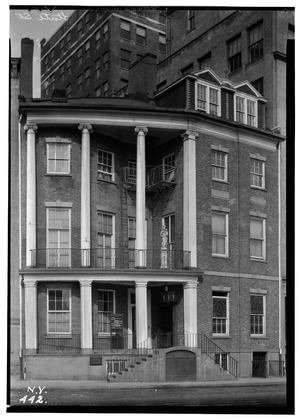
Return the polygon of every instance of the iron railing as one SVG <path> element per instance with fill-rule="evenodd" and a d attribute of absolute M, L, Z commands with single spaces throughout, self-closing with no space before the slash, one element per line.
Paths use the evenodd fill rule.
<path fill-rule="evenodd" d="M 157 166 L 148 166 L 146 169 L 146 187 L 149 188 L 163 183 L 172 184 L 176 183 L 176 169 L 174 166 L 162 165 Z M 129 185 L 134 186 L 136 185 L 136 167 L 122 167 L 119 173 L 121 178 L 123 182 Z"/>
<path fill-rule="evenodd" d="M 268 364 L 266 361 L 260 360 L 253 360 L 252 363 L 252 376 L 255 377 L 267 377 L 268 373 Z"/>
<path fill-rule="evenodd" d="M 190 268 L 190 251 L 180 251 L 176 250 L 172 247 L 167 249 L 139 249 L 117 248 L 99 248 L 87 249 L 61 248 L 63 249 L 54 248 L 31 250 L 31 267 L 44 268 L 75 268 L 88 267 L 102 269 L 129 269 L 136 268 L 173 270 Z"/>
<path fill-rule="evenodd" d="M 65 334 L 43 334 L 39 336 L 38 345 L 38 354 L 64 354 L 81 353 L 81 334 L 73 334 L 69 335 Z"/>
<path fill-rule="evenodd" d="M 201 348 L 202 352 L 209 356 L 217 364 L 224 370 L 228 371 L 231 374 L 236 378 L 238 377 L 238 361 L 233 358 L 229 353 L 225 351 L 214 342 L 208 338 L 205 334 L 202 335 Z"/>

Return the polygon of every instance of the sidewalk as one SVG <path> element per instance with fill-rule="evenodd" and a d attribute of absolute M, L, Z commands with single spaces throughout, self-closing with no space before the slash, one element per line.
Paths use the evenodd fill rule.
<path fill-rule="evenodd" d="M 48 389 L 109 389 L 148 388 L 171 387 L 236 387 L 252 385 L 260 386 L 271 385 L 286 385 L 286 377 L 280 377 L 274 376 L 266 378 L 239 378 L 238 380 L 226 381 L 182 382 L 108 382 L 101 380 L 54 380 L 38 379 L 22 380 L 17 376 L 12 376 L 10 383 L 10 390 L 22 390 L 27 389 L 28 386 L 32 388 L 34 386 L 43 388 L 44 386 Z"/>

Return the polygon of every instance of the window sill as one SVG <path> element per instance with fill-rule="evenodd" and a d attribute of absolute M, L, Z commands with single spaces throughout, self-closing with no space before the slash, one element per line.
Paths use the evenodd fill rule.
<path fill-rule="evenodd" d="M 216 334 L 212 334 L 212 338 L 216 339 L 216 338 L 220 339 L 218 338 L 223 339 L 231 339 L 231 336 L 229 335 L 224 335 L 226 334 L 220 335 Z"/>
<path fill-rule="evenodd" d="M 225 255 L 212 254 L 213 259 L 214 258 L 227 259 L 228 259 L 229 261 L 230 257 Z"/>
<path fill-rule="evenodd" d="M 49 177 L 55 176 L 53 177 L 61 176 L 68 177 L 72 177 L 72 174 L 56 173 L 46 173 L 46 175 L 44 176 Z"/>
<path fill-rule="evenodd" d="M 116 181 L 104 179 L 100 179 L 98 178 L 96 179 L 100 182 L 103 182 L 116 185 L 117 184 Z"/>
<path fill-rule="evenodd" d="M 251 184 L 250 188 L 251 186 L 251 189 L 259 190 L 265 192 L 267 192 L 266 188 L 256 187 L 258 186 L 252 186 Z"/>
<path fill-rule="evenodd" d="M 71 339 L 73 338 L 72 335 L 68 334 L 65 335 L 61 333 L 57 333 L 59 334 L 49 334 L 44 338 L 47 339 L 54 339 L 52 338 L 59 339 Z"/>
<path fill-rule="evenodd" d="M 116 333 L 114 332 L 112 333 L 98 333 L 98 339 L 107 338 L 105 339 L 109 338 L 108 339 L 112 337 L 110 336 L 116 336 Z"/>
<path fill-rule="evenodd" d="M 264 259 L 262 259 L 250 258 L 250 261 L 255 262 L 266 263 L 268 262 Z"/>
<path fill-rule="evenodd" d="M 214 182 L 220 183 L 225 184 L 231 185 L 230 184 L 230 182 L 226 180 L 214 179 L 210 179 Z"/>

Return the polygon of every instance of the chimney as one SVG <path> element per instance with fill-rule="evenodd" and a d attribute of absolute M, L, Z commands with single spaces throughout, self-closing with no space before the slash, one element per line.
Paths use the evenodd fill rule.
<path fill-rule="evenodd" d="M 31 99 L 33 95 L 33 79 L 32 81 L 33 73 L 33 58 L 34 40 L 27 38 L 23 38 L 21 41 L 21 62 L 20 85 L 20 95 L 26 99 L 27 98 Z"/>
<path fill-rule="evenodd" d="M 133 63 L 129 70 L 128 95 L 134 97 L 147 101 L 154 97 L 157 82 L 156 77 L 157 59 L 156 55 L 150 53 L 146 53 L 141 59 Z"/>

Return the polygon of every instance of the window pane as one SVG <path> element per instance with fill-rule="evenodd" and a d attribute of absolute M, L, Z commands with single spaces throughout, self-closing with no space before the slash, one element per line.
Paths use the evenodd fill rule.
<path fill-rule="evenodd" d="M 224 215 L 214 214 L 213 213 L 212 220 L 212 225 L 213 233 L 222 234 L 226 234 L 226 222 L 225 217 Z"/>
<path fill-rule="evenodd" d="M 225 238 L 224 236 L 220 236 L 214 235 L 213 238 L 212 247 L 212 251 L 214 254 L 218 254 L 225 255 L 225 247 L 226 243 Z"/>
<path fill-rule="evenodd" d="M 250 221 L 250 237 L 253 238 L 259 239 L 263 239 L 263 221 L 261 220 L 257 220 L 253 219 L 251 220 Z"/>
<path fill-rule="evenodd" d="M 263 256 L 263 243 L 261 240 L 257 240 L 251 239 L 250 242 L 250 256 L 253 257 L 257 257 L 262 258 Z"/>

